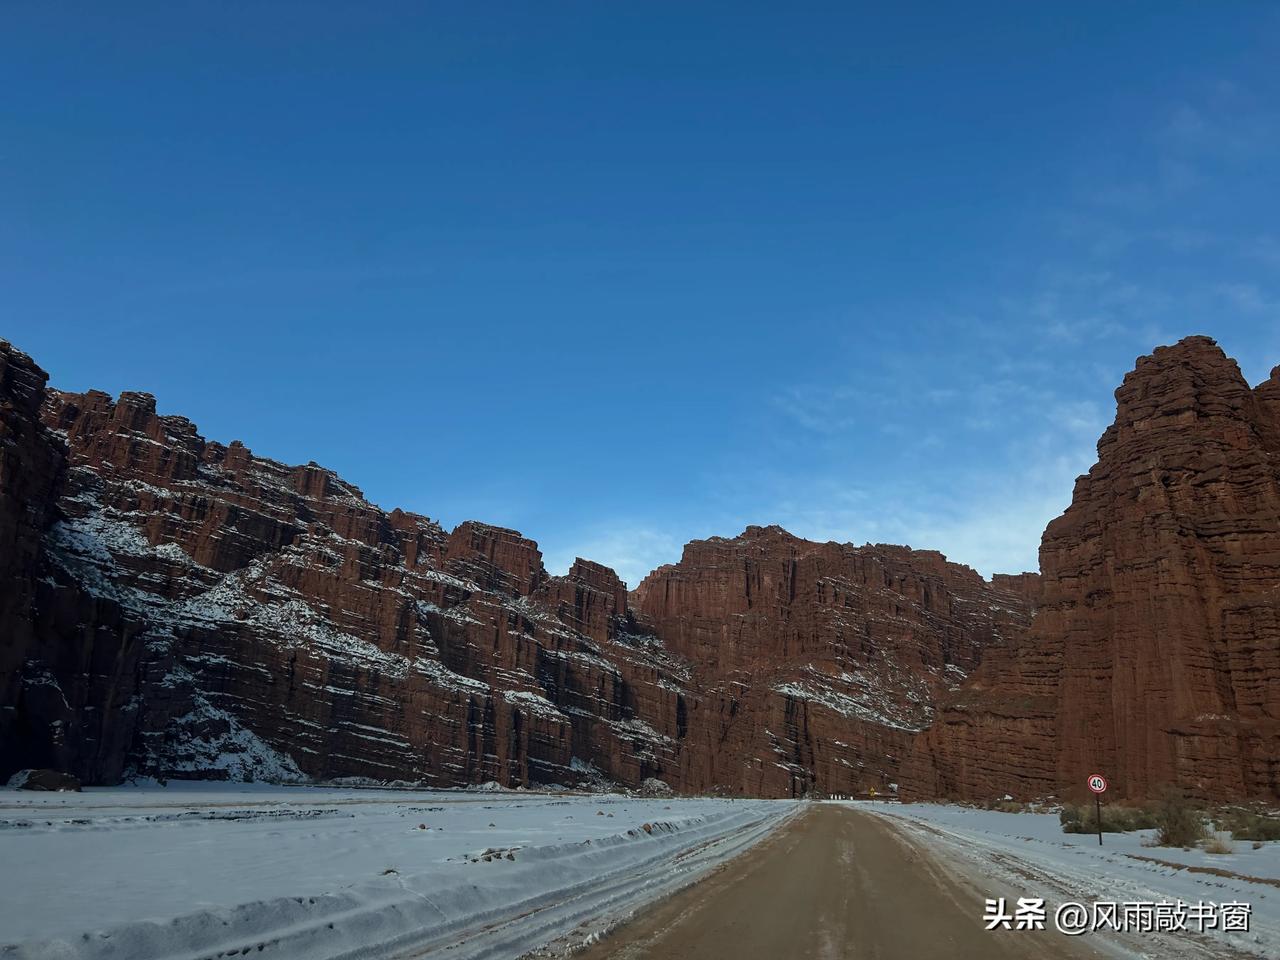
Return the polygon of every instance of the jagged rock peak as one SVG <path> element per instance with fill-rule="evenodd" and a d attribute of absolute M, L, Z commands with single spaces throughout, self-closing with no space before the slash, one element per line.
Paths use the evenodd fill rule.
<path fill-rule="evenodd" d="M 1098 443 L 1099 460 L 1075 485 L 1072 503 L 1046 530 L 1041 543 L 1041 579 L 1036 618 L 1024 641 L 989 657 L 917 742 L 904 772 L 904 788 L 916 796 L 1028 797 L 1082 793 L 1085 775 L 1095 769 L 1107 773 L 1117 796 L 1146 798 L 1169 782 L 1213 798 L 1276 800 L 1280 795 L 1280 674 L 1275 655 L 1280 640 L 1280 408 L 1274 379 L 1251 391 L 1238 366 L 1208 337 L 1190 337 L 1139 359 L 1116 393 L 1116 418 Z"/>
<path fill-rule="evenodd" d="M 28 414 L 32 414 L 39 409 L 48 377 L 47 373 L 28 355 L 7 341 L 0 339 L 0 387 L 4 397 Z"/>

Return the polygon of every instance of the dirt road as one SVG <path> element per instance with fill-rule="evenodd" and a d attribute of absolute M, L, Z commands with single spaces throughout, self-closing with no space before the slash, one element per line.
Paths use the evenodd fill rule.
<path fill-rule="evenodd" d="M 986 931 L 982 918 L 985 897 L 1005 895 L 1005 890 L 984 889 L 950 871 L 879 818 L 849 808 L 819 804 L 777 834 L 709 878 L 650 909 L 581 956 L 591 960 L 659 960 L 784 960 L 788 958 L 906 960 L 1002 960 L 1009 958 L 1075 958 L 1097 956 L 1086 943 L 1049 931 Z"/>

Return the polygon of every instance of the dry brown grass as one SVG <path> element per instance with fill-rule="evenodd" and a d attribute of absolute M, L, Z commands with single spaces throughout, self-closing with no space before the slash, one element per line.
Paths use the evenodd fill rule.
<path fill-rule="evenodd" d="M 1236 852 L 1234 846 L 1229 837 L 1223 834 L 1215 834 L 1201 844 L 1201 848 L 1207 853 L 1224 855 Z"/>
<path fill-rule="evenodd" d="M 1101 807 L 1103 832 L 1127 832 L 1151 828 L 1157 825 L 1152 812 L 1143 808 L 1126 806 L 1109 805 Z M 1097 811 L 1093 803 L 1086 804 L 1065 804 L 1058 815 L 1064 833 L 1096 833 L 1098 829 Z"/>

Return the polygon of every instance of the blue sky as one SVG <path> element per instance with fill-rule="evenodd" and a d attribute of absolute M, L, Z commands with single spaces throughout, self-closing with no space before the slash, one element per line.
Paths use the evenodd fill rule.
<path fill-rule="evenodd" d="M 1112 392 L 1137 356 L 1193 332 L 1215 336 L 1256 383 L 1280 360 L 1280 9 L 1264 3 L 905 4 L 906 11 L 859 4 L 9 4 L 0 17 L 0 334 L 34 355 L 63 389 L 145 389 L 217 440 L 241 439 L 263 456 L 332 466 L 382 506 L 415 509 L 451 525 L 471 517 L 517 528 L 539 541 L 554 573 L 580 554 L 615 566 L 633 585 L 652 565 L 677 560 L 684 541 L 775 521 L 806 537 L 933 547 L 986 573 L 1034 568 L 1043 525 L 1064 508 L 1115 408 Z"/>

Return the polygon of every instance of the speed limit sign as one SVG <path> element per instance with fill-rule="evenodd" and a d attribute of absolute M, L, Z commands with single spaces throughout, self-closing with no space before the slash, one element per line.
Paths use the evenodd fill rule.
<path fill-rule="evenodd" d="M 1087 780 L 1088 789 L 1095 794 L 1095 807 L 1099 846 L 1102 842 L 1103 828 L 1100 804 L 1101 796 L 1107 789 L 1108 785 L 1104 776 L 1095 773 L 1089 776 Z"/>

